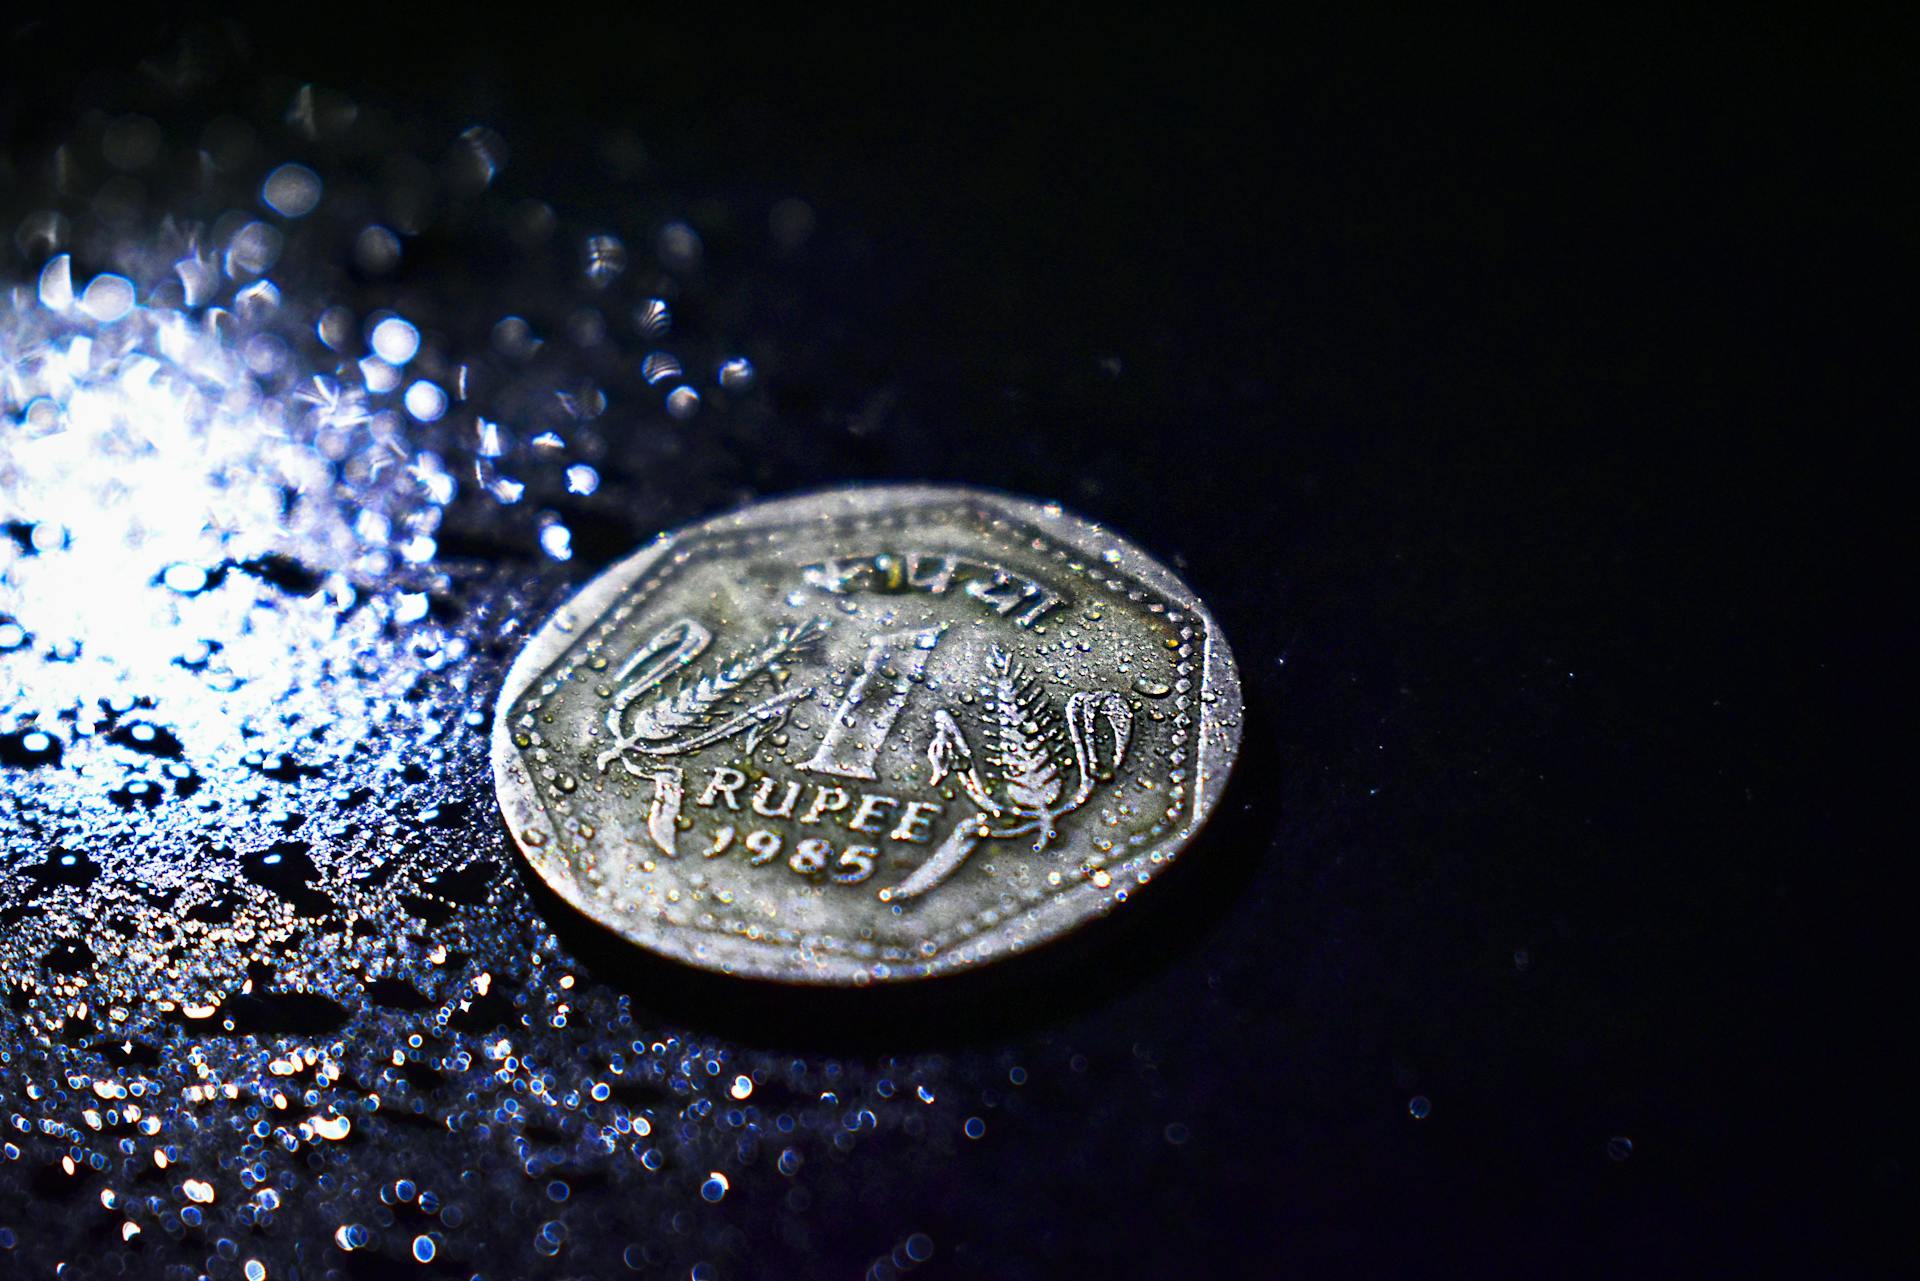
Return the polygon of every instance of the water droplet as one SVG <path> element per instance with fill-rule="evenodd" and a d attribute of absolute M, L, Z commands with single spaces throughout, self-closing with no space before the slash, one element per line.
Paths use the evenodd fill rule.
<path fill-rule="evenodd" d="M 490 186 L 507 160 L 507 144 L 497 132 L 476 124 L 463 131 L 454 149 L 455 173 L 467 190 L 476 192 Z"/>
<path fill-rule="evenodd" d="M 184 595 L 191 595 L 202 591 L 208 586 L 209 576 L 206 570 L 199 566 L 188 564 L 175 564 L 166 568 L 161 575 L 162 582 L 170 589 Z"/>
<path fill-rule="evenodd" d="M 634 317 L 636 325 L 642 335 L 651 340 L 662 338 L 672 330 L 672 314 L 668 303 L 661 298 L 650 298 L 634 310 Z"/>
<path fill-rule="evenodd" d="M 679 377 L 683 371 L 681 364 L 675 356 L 665 352 L 651 352 L 643 359 L 641 367 L 642 375 L 649 384 L 657 384 L 663 381 Z"/>
<path fill-rule="evenodd" d="M 750 387 L 754 381 L 756 372 L 750 360 L 744 357 L 735 357 L 725 360 L 719 367 L 717 380 L 724 389 L 733 392 L 743 391 Z"/>
<path fill-rule="evenodd" d="M 303 217 L 317 207 L 322 193 L 322 182 L 314 171 L 298 164 L 288 163 L 278 167 L 269 174 L 262 186 L 261 197 L 264 203 L 281 215 L 291 218 Z"/>
<path fill-rule="evenodd" d="M 1409 1102 L 1407 1106 L 1408 1113 L 1413 1119 L 1422 1120 L 1428 1117 L 1431 1111 L 1431 1102 L 1425 1095 L 1415 1095 Z"/>
<path fill-rule="evenodd" d="M 666 225 L 660 233 L 657 246 L 660 259 L 669 270 L 684 272 L 691 270 L 699 265 L 703 252 L 702 240 L 693 228 L 683 222 L 673 222 Z"/>
<path fill-rule="evenodd" d="M 605 287 L 625 271 L 627 263 L 627 253 L 623 242 L 608 233 L 588 237 L 585 247 L 586 263 L 585 273 L 590 283 L 599 287 Z"/>
<path fill-rule="evenodd" d="M 81 309 L 94 320 L 104 324 L 120 320 L 133 310 L 136 300 L 135 290 L 131 281 L 122 276 L 105 273 L 94 278 L 88 285 L 80 301 Z"/>
<path fill-rule="evenodd" d="M 414 358 L 419 348 L 419 335 L 417 329 L 405 319 L 390 315 L 376 324 L 370 337 L 370 344 L 375 354 L 391 366 L 403 366 Z"/>
<path fill-rule="evenodd" d="M 378 225 L 369 225 L 360 232 L 355 241 L 354 250 L 354 262 L 368 275 L 377 276 L 389 273 L 398 265 L 402 252 L 402 245 L 397 235 L 386 227 Z"/>
<path fill-rule="evenodd" d="M 667 411 L 676 420 L 685 420 L 690 418 L 698 411 L 700 404 L 699 394 L 690 387 L 682 386 L 674 389 L 667 398 Z"/>
<path fill-rule="evenodd" d="M 48 261 L 43 268 L 38 281 L 38 297 L 43 306 L 62 313 L 72 306 L 74 299 L 70 255 L 61 254 Z"/>
<path fill-rule="evenodd" d="M 437 384 L 426 380 L 417 380 L 408 387 L 404 396 L 405 407 L 416 420 L 423 422 L 435 422 L 445 414 L 448 401 L 446 394 Z"/>
<path fill-rule="evenodd" d="M 285 240 L 277 229 L 267 223 L 255 221 L 247 224 L 238 230 L 228 242 L 223 262 L 227 276 L 236 279 L 263 274 L 277 262 Z"/>
<path fill-rule="evenodd" d="M 495 324 L 492 334 L 492 339 L 495 349 L 514 359 L 522 360 L 532 355 L 541 345 L 541 340 L 535 337 L 528 322 L 517 316 L 506 316 Z"/>

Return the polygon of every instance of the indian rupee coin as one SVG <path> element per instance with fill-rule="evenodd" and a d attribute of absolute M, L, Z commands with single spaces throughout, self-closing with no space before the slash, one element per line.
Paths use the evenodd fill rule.
<path fill-rule="evenodd" d="M 1239 743 L 1243 705 L 1231 651 L 1207 610 L 1170 570 L 1109 530 L 1044 503 L 966 487 L 849 487 L 764 503 L 663 536 L 607 570 L 535 631 L 512 666 L 497 702 L 491 752 L 498 800 L 517 847 L 554 891 L 589 917 L 648 950 L 714 971 L 794 983 L 853 985 L 913 979 L 976 966 L 1039 945 L 1121 905 L 1185 849 L 1217 801 Z"/>

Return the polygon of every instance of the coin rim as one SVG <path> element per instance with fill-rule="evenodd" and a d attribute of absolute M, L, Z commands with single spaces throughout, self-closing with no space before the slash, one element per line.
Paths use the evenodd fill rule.
<path fill-rule="evenodd" d="M 1043 945 L 1108 912 L 1172 863 L 1203 827 L 1217 804 L 1239 750 L 1243 705 L 1237 667 L 1215 618 L 1174 572 L 1104 525 L 1076 516 L 1055 504 L 992 489 L 971 486 L 872 484 L 824 488 L 773 498 L 664 533 L 594 577 L 539 625 L 511 663 L 496 700 L 491 737 L 491 757 L 496 798 L 514 845 L 541 881 L 588 919 L 648 951 L 712 972 L 806 986 L 859 986 L 910 981 L 964 971 Z M 1129 575 L 1203 621 L 1204 631 L 1191 810 L 1188 820 L 1119 864 L 1107 889 L 1083 880 L 934 957 L 906 963 L 880 963 L 678 927 L 591 898 L 560 853 L 527 846 L 521 833 L 550 819 L 507 728 L 508 710 L 621 595 L 677 544 L 693 536 L 732 533 L 819 516 L 826 504 L 834 517 L 868 514 L 906 504 L 973 501 L 1003 509 L 1059 541 Z M 564 874 L 550 877 L 547 864 L 559 864 Z"/>

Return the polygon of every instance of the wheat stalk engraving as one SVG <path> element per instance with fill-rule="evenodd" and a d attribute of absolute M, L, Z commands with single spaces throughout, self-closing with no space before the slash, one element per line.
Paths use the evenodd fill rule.
<path fill-rule="evenodd" d="M 1079 808 L 1123 764 L 1131 739 L 1133 711 L 1125 699 L 1113 692 L 1080 692 L 1068 698 L 1064 722 L 1044 694 L 1036 677 L 1006 651 L 993 649 L 981 691 L 988 715 L 986 762 L 997 776 L 999 796 L 981 776 L 959 721 L 943 708 L 934 713 L 935 732 L 927 750 L 931 782 L 936 785 L 952 774 L 980 811 L 971 820 L 963 820 L 929 859 L 898 886 L 880 892 L 883 900 L 911 899 L 938 886 L 956 871 L 980 841 L 1034 834 L 1033 851 L 1042 853 L 1058 837 L 1057 820 Z M 1099 732 L 1103 722 L 1108 732 L 1108 764 L 1101 765 Z M 1073 792 L 1064 798 L 1069 760 L 1076 776 Z"/>
<path fill-rule="evenodd" d="M 1004 651 L 995 649 L 990 657 L 989 674 L 983 690 L 994 713 L 989 759 L 1001 778 L 1008 810 L 1028 820 L 1026 828 L 1039 832 L 1033 850 L 1042 852 L 1056 835 L 1053 820 L 1066 810 L 1055 808 L 1066 787 L 1061 758 L 1067 753 L 1063 725 L 1042 694 L 1033 675 Z"/>
<path fill-rule="evenodd" d="M 628 759 L 628 752 L 659 757 L 687 753 L 745 732 L 751 752 L 761 736 L 784 720 L 792 704 L 812 696 L 812 688 L 783 691 L 728 715 L 726 709 L 748 685 L 764 675 L 777 674 L 782 663 L 807 651 L 828 630 L 826 620 L 815 618 L 779 630 L 757 646 L 731 656 L 716 669 L 683 681 L 675 691 L 634 708 L 639 698 L 661 683 L 674 669 L 687 667 L 705 646 L 710 634 L 686 621 L 654 637 L 623 670 L 641 669 L 641 675 L 619 692 L 606 719 L 615 744 L 596 759 L 602 772 L 616 759 L 633 775 L 648 774 L 642 764 Z"/>

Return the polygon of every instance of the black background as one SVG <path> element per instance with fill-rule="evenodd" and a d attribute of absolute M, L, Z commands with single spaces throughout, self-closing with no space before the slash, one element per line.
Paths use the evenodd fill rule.
<path fill-rule="evenodd" d="M 595 128 L 624 119 L 686 201 L 802 195 L 849 250 L 793 284 L 806 305 L 760 321 L 815 357 L 766 378 L 774 411 L 808 447 L 704 457 L 670 507 L 690 519 L 739 497 L 853 479 L 946 478 L 1059 498 L 1174 562 L 1214 609 L 1238 654 L 1249 699 L 1248 742 L 1223 815 L 1186 864 L 1094 939 L 915 1003 L 801 1004 L 643 969 L 664 996 L 816 1051 L 899 1043 L 959 1050 L 1021 1030 L 1108 1060 L 1144 1054 L 1186 1144 L 1046 1085 L 1017 1129 L 943 1167 L 869 1170 L 863 1195 L 876 1218 L 917 1217 L 941 1244 L 943 1275 L 1143 1276 L 1871 1274 L 1895 1267 L 1894 1214 L 1913 1202 L 1898 871 L 1914 844 L 1899 811 L 1909 790 L 1911 574 L 1894 550 L 1911 483 L 1901 445 L 1915 427 L 1913 43 L 1905 32 L 1789 21 L 1500 26 L 1379 12 L 1283 21 L 1172 12 L 1152 19 L 931 16 L 913 22 L 658 10 L 616 16 L 558 10 L 497 19 L 289 9 L 246 17 L 263 76 L 321 80 L 392 108 L 487 120 L 513 141 L 515 172 L 557 205 L 590 212 L 604 196 L 581 157 Z M 8 111 L 17 144 L 63 125 L 34 101 L 71 52 L 140 47 L 152 31 L 86 28 L 70 17 L 17 29 Z M 579 930 L 576 945 L 611 968 L 631 962 Z M 599 556 L 652 531 L 613 530 Z"/>

